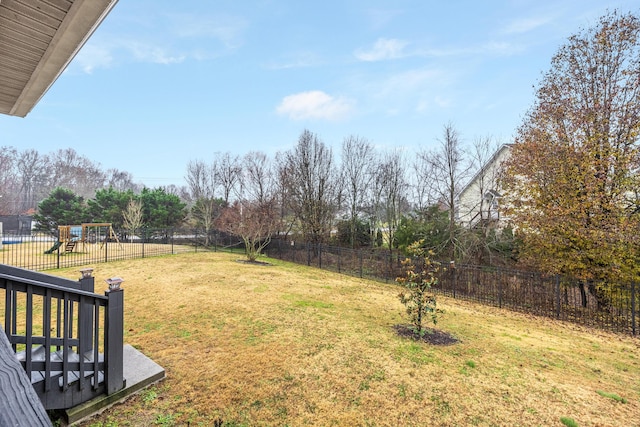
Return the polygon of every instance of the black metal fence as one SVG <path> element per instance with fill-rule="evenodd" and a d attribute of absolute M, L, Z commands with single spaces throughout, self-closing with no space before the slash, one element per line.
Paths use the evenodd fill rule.
<path fill-rule="evenodd" d="M 238 239 L 223 233 L 215 231 L 207 233 L 197 229 L 145 229 L 132 236 L 123 231 L 116 230 L 117 240 L 103 236 L 89 234 L 84 241 L 75 241 L 72 246 L 65 242 L 60 242 L 58 238 L 39 233 L 23 234 L 4 233 L 0 250 L 0 263 L 33 270 L 46 270 L 115 261 L 206 250 L 219 250 L 237 247 L 242 244 Z"/>
<path fill-rule="evenodd" d="M 640 301 L 640 287 L 637 283 L 621 284 L 586 282 L 557 275 L 551 275 L 493 267 L 486 267 L 441 263 L 435 273 L 438 280 L 434 291 L 451 297 L 478 302 L 512 310 L 539 315 L 638 336 L 638 328 Z M 272 257 L 359 277 L 390 282 L 403 274 L 402 260 L 406 257 L 396 252 L 373 249 L 353 249 L 321 245 L 314 245 L 277 239 L 272 241 L 267 250 L 267 254 Z"/>
<path fill-rule="evenodd" d="M 437 272 L 438 281 L 434 291 L 457 298 L 474 301 L 527 313 L 536 314 L 638 336 L 640 297 L 640 286 L 636 283 L 622 284 L 590 283 L 559 276 L 548 276 L 538 273 L 458 264 L 454 268 L 443 262 Z M 123 232 L 116 232 L 120 241 L 91 238 L 77 244 L 73 251 L 67 253 L 65 244 L 56 245 L 57 239 L 39 234 L 2 236 L 2 247 L 0 251 L 0 263 L 35 270 L 42 270 L 77 266 L 112 261 L 208 250 L 231 250 L 244 248 L 238 238 L 218 231 L 207 233 L 197 229 L 169 229 L 165 230 L 145 230 L 134 236 L 128 236 Z M 334 271 L 352 276 L 390 282 L 403 274 L 401 261 L 406 257 L 398 253 L 377 249 L 353 249 L 334 246 L 316 245 L 274 239 L 264 252 L 271 257 Z"/>

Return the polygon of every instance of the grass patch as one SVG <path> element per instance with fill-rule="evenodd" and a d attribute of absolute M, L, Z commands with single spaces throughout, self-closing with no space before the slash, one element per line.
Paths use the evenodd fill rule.
<path fill-rule="evenodd" d="M 350 425 L 374 426 L 471 425 L 560 425 L 559 414 L 580 414 L 581 425 L 626 425 L 640 413 L 640 350 L 636 339 L 439 296 L 438 306 L 446 310 L 436 327 L 459 338 L 458 344 L 436 346 L 398 336 L 393 326 L 407 322 L 403 305 L 398 300 L 399 285 L 359 279 L 274 260 L 268 269 L 238 262 L 235 254 L 205 252 L 93 265 L 97 292 L 102 293 L 106 277 L 124 277 L 126 341 L 165 368 L 168 376 L 160 385 L 109 409 L 80 425 L 152 426 L 157 425 L 193 426 Z M 625 405 L 612 405 L 611 400 L 594 398 L 592 390 L 623 390 L 631 397 Z M 48 273 L 78 279 L 78 267 Z"/>
<path fill-rule="evenodd" d="M 624 398 L 615 393 L 611 393 L 602 391 L 600 390 L 595 391 L 601 396 L 611 399 L 624 404 L 628 403 L 627 399 Z"/>
<path fill-rule="evenodd" d="M 563 425 L 567 427 L 578 427 L 578 423 L 573 419 L 568 417 L 561 417 L 560 420 Z"/>

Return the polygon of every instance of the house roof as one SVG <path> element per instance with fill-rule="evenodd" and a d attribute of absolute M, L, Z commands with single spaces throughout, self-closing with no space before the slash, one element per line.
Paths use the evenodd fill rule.
<path fill-rule="evenodd" d="M 502 145 L 496 150 L 488 161 L 481 167 L 467 184 L 460 190 L 459 195 L 461 195 L 471 188 L 474 183 L 484 174 L 501 155 L 505 150 L 509 150 L 514 144 L 510 143 L 507 143 Z"/>
<path fill-rule="evenodd" d="M 0 0 L 0 113 L 14 116 L 25 117 L 42 97 L 117 2 L 116 0 Z"/>

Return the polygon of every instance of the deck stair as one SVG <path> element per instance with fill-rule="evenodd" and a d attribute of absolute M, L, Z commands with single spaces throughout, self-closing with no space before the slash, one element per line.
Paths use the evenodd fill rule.
<path fill-rule="evenodd" d="M 68 408 L 78 405 L 103 394 L 105 389 L 104 384 L 104 355 L 95 352 L 92 350 L 85 352 L 81 362 L 79 355 L 71 349 L 67 349 L 66 356 L 67 361 L 65 364 L 65 351 L 61 349 L 49 352 L 48 358 L 45 346 L 33 346 L 30 359 L 25 351 L 17 352 L 17 358 L 25 369 L 29 358 L 32 367 L 31 376 L 31 384 L 43 403 L 48 409 L 57 408 Z M 92 363 L 97 354 L 98 364 Z M 56 389 L 58 393 L 50 393 L 52 389 Z M 67 365 L 66 378 L 64 366 Z M 48 365 L 49 371 L 45 369 Z"/>

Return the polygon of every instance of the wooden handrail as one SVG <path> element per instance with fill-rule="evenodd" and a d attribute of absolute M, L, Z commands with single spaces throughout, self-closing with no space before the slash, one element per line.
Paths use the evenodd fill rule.
<path fill-rule="evenodd" d="M 29 378 L 35 372 L 42 372 L 44 384 L 38 393 L 46 409 L 67 409 L 69 400 L 63 396 L 71 386 L 70 372 L 78 377 L 77 386 L 81 395 L 88 387 L 97 392 L 102 390 L 109 395 L 122 389 L 124 385 L 123 370 L 123 291 L 119 289 L 107 290 L 103 296 L 93 292 L 94 277 L 84 275 L 78 282 L 8 266 L 0 265 L 0 289 L 6 289 L 4 301 L 5 306 L 4 329 L 13 350 L 24 349 L 22 365 Z M 25 311 L 18 316 L 18 294 L 24 294 Z M 34 314 L 34 300 L 42 301 L 41 313 Z M 60 352 L 62 361 L 51 360 L 56 348 Z M 104 356 L 97 354 L 100 341 L 103 345 Z M 56 372 L 60 374 L 61 387 L 53 376 Z M 104 383 L 98 383 L 98 375 L 104 373 Z M 36 348 L 41 353 L 34 361 L 33 352 Z M 18 317 L 26 323 L 18 330 Z M 73 406 L 79 403 L 74 396 Z M 70 357 L 73 353 L 77 354 L 73 361 Z M 42 326 L 38 323 L 42 316 Z M 84 360 L 88 354 L 90 359 Z"/>

